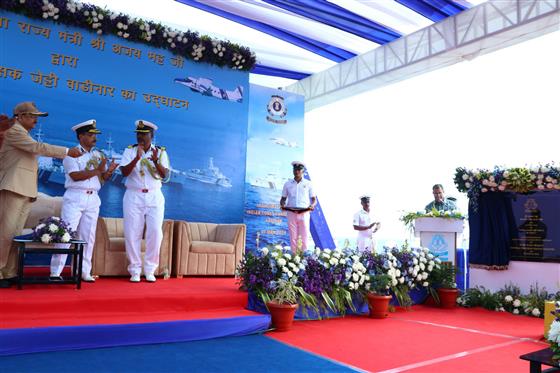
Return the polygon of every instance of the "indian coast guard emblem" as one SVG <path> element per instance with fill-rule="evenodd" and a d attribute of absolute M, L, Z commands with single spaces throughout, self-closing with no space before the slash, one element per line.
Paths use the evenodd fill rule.
<path fill-rule="evenodd" d="M 287 113 L 287 107 L 282 96 L 276 95 L 272 95 L 269 101 L 267 106 L 267 110 L 269 114 L 266 118 L 269 121 L 276 124 L 286 124 L 288 120 L 283 119 Z"/>

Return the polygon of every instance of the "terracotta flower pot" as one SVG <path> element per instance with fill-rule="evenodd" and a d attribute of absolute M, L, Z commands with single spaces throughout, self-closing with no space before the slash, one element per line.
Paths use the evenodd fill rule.
<path fill-rule="evenodd" d="M 458 289 L 448 288 L 439 288 L 437 290 L 440 301 L 440 306 L 443 308 L 455 308 L 458 295 Z"/>
<path fill-rule="evenodd" d="M 380 319 L 385 318 L 388 316 L 389 303 L 392 297 L 388 295 L 380 295 L 372 293 L 367 294 L 369 305 L 370 312 L 369 317 L 374 318 Z"/>
<path fill-rule="evenodd" d="M 298 304 L 281 304 L 273 302 L 267 302 L 266 304 L 271 315 L 272 325 L 276 331 L 286 331 L 290 329 L 292 325 L 295 313 L 298 307 Z"/>

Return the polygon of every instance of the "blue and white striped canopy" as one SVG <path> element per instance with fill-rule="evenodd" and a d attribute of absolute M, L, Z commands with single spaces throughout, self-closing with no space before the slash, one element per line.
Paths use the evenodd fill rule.
<path fill-rule="evenodd" d="M 298 80 L 420 29 L 485 1 L 481 0 L 405 0 L 156 0 L 85 0 L 89 2 L 143 18 L 150 19 L 181 29 L 189 29 L 247 46 L 257 54 L 257 65 L 251 73 Z"/>

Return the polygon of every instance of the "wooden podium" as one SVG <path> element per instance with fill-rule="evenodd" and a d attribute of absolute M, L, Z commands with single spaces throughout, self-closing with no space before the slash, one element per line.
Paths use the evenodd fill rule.
<path fill-rule="evenodd" d="M 462 234 L 464 227 L 464 223 L 462 219 L 435 218 L 431 217 L 423 217 L 415 220 L 414 225 L 415 236 L 420 237 L 420 245 L 429 249 L 432 254 L 438 256 L 443 261 L 451 262 L 455 265 L 457 264 L 456 257 L 456 246 L 462 242 Z"/>

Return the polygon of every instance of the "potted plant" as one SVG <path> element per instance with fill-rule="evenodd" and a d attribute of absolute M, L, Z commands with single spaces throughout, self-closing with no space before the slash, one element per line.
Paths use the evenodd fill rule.
<path fill-rule="evenodd" d="M 254 253 L 247 253 L 237 269 L 240 284 L 249 292 L 249 303 L 252 297 L 261 302 L 262 312 L 268 311 L 271 315 L 273 325 L 277 331 L 285 331 L 291 327 L 295 312 L 300 304 L 304 313 L 309 309 L 317 310 L 317 303 L 315 297 L 306 292 L 300 283 L 298 275 L 306 269 L 299 254 L 294 254 L 288 249 L 277 246 L 269 248 L 263 248 Z"/>
<path fill-rule="evenodd" d="M 369 287 L 369 291 L 367 295 L 370 310 L 369 317 L 380 319 L 388 317 L 389 303 L 392 297 L 389 293 L 391 282 L 391 278 L 388 274 L 382 273 L 380 274 L 370 274 Z"/>
<path fill-rule="evenodd" d="M 458 291 L 456 283 L 456 279 L 457 269 L 451 262 L 441 262 L 440 264 L 436 265 L 430 275 L 431 283 L 428 290 L 436 302 L 438 304 L 443 308 L 455 308 L 458 295 Z"/>
<path fill-rule="evenodd" d="M 290 329 L 292 325 L 295 313 L 298 307 L 299 293 L 298 287 L 291 281 L 282 279 L 277 282 L 276 288 L 272 294 L 267 294 L 263 297 L 268 299 L 265 303 L 271 315 L 272 325 L 277 331 L 286 331 Z"/>

